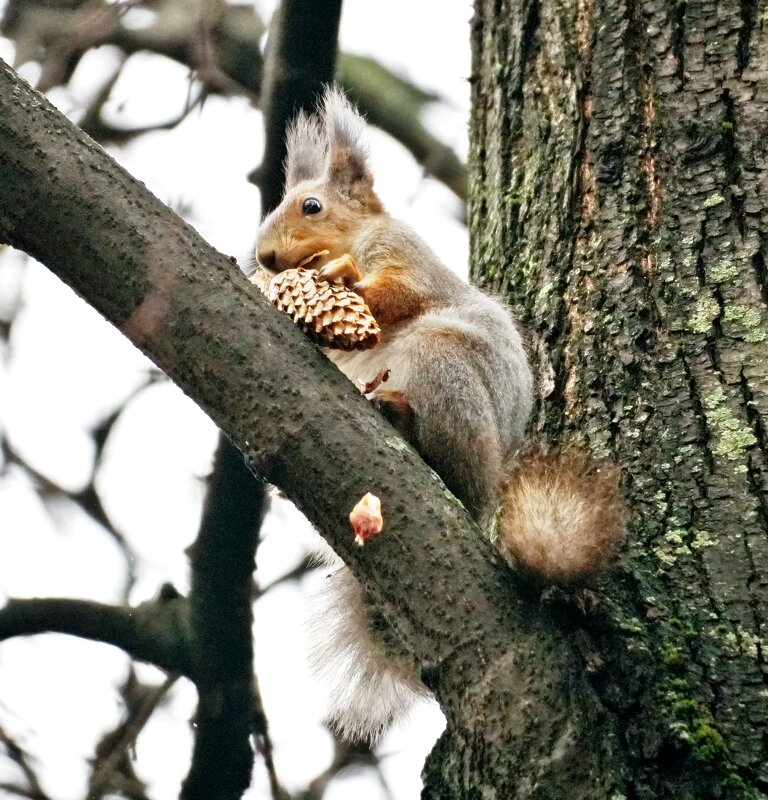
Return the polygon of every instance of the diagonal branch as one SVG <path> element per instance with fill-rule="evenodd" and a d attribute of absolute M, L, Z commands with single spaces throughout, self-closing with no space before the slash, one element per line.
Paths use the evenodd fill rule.
<path fill-rule="evenodd" d="M 0 220 L 0 238 L 38 258 L 115 324 L 210 414 L 262 476 L 283 489 L 354 569 L 394 627 L 392 635 L 432 665 L 473 645 L 474 635 L 447 636 L 464 614 L 468 622 L 484 609 L 491 620 L 503 570 L 460 505 L 448 496 L 437 478 L 326 358 L 262 298 L 229 259 L 215 251 L 6 66 L 0 66 Z M 370 489 L 383 498 L 389 534 L 362 550 L 355 546 L 346 518 L 351 508 Z M 472 600 L 444 609 L 446 591 L 461 599 L 470 575 L 477 588 Z M 422 585 L 413 583 L 413 574 L 445 576 Z"/>
<path fill-rule="evenodd" d="M 382 621 L 381 636 L 414 656 L 428 685 L 435 690 L 448 719 L 447 748 L 451 738 L 484 737 L 484 730 L 502 731 L 510 749 L 530 738 L 559 743 L 568 732 L 566 755 L 542 764 L 553 781 L 566 779 L 574 768 L 597 782 L 615 757 L 615 738 L 592 739 L 588 734 L 599 712 L 586 676 L 573 671 L 568 643 L 553 620 L 514 589 L 514 577 L 438 478 L 296 327 L 264 301 L 229 259 L 216 252 L 0 61 L 0 239 L 29 252 L 99 310 L 197 402 L 240 449 L 252 469 L 285 492 L 331 544 L 361 582 Z M 382 498 L 385 532 L 363 548 L 356 547 L 347 521 L 348 512 L 368 490 Z M 527 709 L 510 721 L 508 708 Z"/>
<path fill-rule="evenodd" d="M 444 636 L 462 612 L 471 618 L 485 607 L 491 619 L 501 568 L 459 504 L 448 496 L 439 481 L 325 357 L 263 299 L 229 259 L 216 252 L 11 71 L 0 66 L 0 149 L 6 154 L 0 166 L 0 238 L 38 258 L 108 318 L 204 408 L 245 454 L 250 465 L 289 496 L 349 563 L 393 623 L 398 638 L 429 662 L 439 661 L 469 645 L 472 638 Z M 353 505 L 370 489 L 383 498 L 389 534 L 363 550 L 355 547 L 346 517 Z M 463 597 L 466 576 L 457 583 L 458 574 L 476 574 L 477 597 L 446 611 L 442 599 L 452 585 L 456 597 Z M 435 580 L 415 587 L 412 575 L 445 575 L 445 584 Z"/>
<path fill-rule="evenodd" d="M 27 784 L 26 789 L 0 782 L 0 789 L 16 794 L 20 797 L 34 798 L 32 800 L 50 800 L 49 796 L 42 790 L 37 776 L 30 763 L 29 757 L 21 745 L 0 726 L 0 743 L 5 749 L 10 758 L 22 772 Z"/>
<path fill-rule="evenodd" d="M 136 740 L 157 708 L 166 697 L 170 689 L 178 679 L 178 675 L 169 675 L 160 686 L 141 685 L 132 669 L 121 690 L 121 697 L 126 709 L 126 717 L 114 729 L 107 732 L 97 744 L 92 773 L 90 777 L 88 795 L 89 800 L 99 800 L 121 786 L 125 795 L 130 794 L 131 800 L 147 800 L 143 783 L 136 775 L 130 757 L 130 752 L 135 746 Z"/>

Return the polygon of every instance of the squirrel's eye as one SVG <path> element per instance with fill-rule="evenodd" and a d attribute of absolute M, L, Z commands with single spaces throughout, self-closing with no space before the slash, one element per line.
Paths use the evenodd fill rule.
<path fill-rule="evenodd" d="M 305 214 L 314 214 L 318 213 L 322 210 L 322 206 L 320 202 L 315 198 L 310 197 L 304 200 L 302 207 L 302 209 Z"/>

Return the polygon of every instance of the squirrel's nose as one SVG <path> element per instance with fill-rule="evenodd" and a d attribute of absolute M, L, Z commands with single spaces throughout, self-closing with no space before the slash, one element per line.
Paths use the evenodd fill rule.
<path fill-rule="evenodd" d="M 257 257 L 258 262 L 264 267 L 268 269 L 274 269 L 276 262 L 276 254 L 275 250 L 264 250 L 258 252 Z"/>

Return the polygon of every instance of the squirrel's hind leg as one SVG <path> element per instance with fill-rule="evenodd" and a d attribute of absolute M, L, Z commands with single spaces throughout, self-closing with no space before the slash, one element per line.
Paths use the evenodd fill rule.
<path fill-rule="evenodd" d="M 372 399 L 375 405 L 382 414 L 408 442 L 413 443 L 415 419 L 413 410 L 405 395 L 401 392 L 384 390 L 376 392 Z"/>

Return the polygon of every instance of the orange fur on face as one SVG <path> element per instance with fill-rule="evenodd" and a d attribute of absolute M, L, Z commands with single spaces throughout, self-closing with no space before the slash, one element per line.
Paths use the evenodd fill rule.
<path fill-rule="evenodd" d="M 321 254 L 308 265 L 317 270 L 329 262 L 349 253 L 354 237 L 363 223 L 372 216 L 383 212 L 381 204 L 371 187 L 353 203 L 337 189 L 324 182 L 302 183 L 288 194 L 279 208 L 266 219 L 261 229 L 258 248 L 259 253 L 275 253 L 275 264 L 269 268 L 274 272 L 297 268 L 302 262 L 315 254 Z M 302 211 L 304 202 L 309 198 L 316 198 L 323 208 L 319 213 L 307 215 Z"/>

